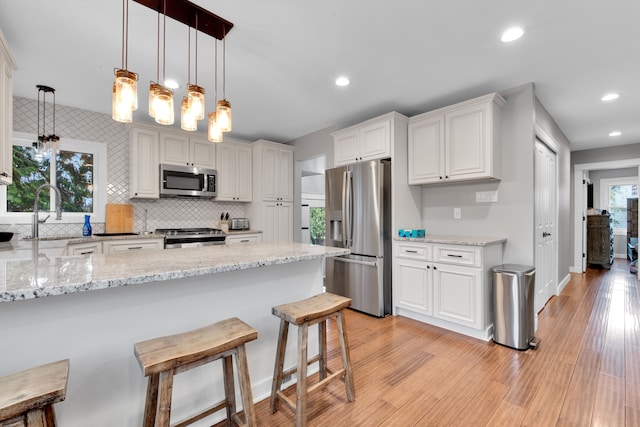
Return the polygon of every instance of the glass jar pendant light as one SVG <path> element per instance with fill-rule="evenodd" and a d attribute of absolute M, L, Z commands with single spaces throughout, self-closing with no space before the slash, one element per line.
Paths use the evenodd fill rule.
<path fill-rule="evenodd" d="M 195 22 L 195 29 L 196 33 L 195 40 L 195 84 L 187 83 L 187 88 L 188 108 L 190 112 L 196 120 L 202 120 L 205 116 L 205 92 L 204 88 L 198 85 L 198 16 L 196 13 Z M 190 38 L 191 30 L 189 27 L 189 34 L 188 41 L 189 39 L 188 74 L 190 80 Z"/>
<path fill-rule="evenodd" d="M 173 91 L 161 84 L 160 87 L 155 90 L 154 104 L 155 120 L 158 124 L 167 125 L 172 125 L 174 122 L 174 112 Z M 163 67 L 163 80 L 166 80 L 166 0 L 164 0 L 163 5 Z"/>
<path fill-rule="evenodd" d="M 226 99 L 226 46 L 225 40 L 223 37 L 223 99 L 217 102 L 216 113 L 216 117 L 218 125 L 222 132 L 228 132 L 232 130 L 232 114 L 231 107 L 230 103 Z"/>
<path fill-rule="evenodd" d="M 184 96 L 181 105 L 181 128 L 186 131 L 197 131 L 197 121 L 195 117 L 189 107 L 189 102 L 188 97 Z"/>
<path fill-rule="evenodd" d="M 216 118 L 216 112 L 212 112 L 208 114 L 208 140 L 215 143 L 223 142 L 223 133 L 217 123 Z"/>
<path fill-rule="evenodd" d="M 122 68 L 115 71 L 115 77 L 113 86 L 112 101 L 112 118 L 117 121 L 127 123 L 132 122 L 133 111 L 137 109 L 138 104 L 137 99 L 137 74 L 127 70 L 128 62 L 128 0 L 123 0 L 123 22 L 122 45 Z"/>

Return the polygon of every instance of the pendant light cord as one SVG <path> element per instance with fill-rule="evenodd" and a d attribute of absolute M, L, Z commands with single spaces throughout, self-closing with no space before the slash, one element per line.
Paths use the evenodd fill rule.
<path fill-rule="evenodd" d="M 157 48 L 156 69 L 156 83 L 159 83 L 159 74 L 160 52 L 160 12 L 158 9 L 157 20 Z"/>
<path fill-rule="evenodd" d="M 166 0 L 164 0 L 163 5 L 163 17 L 164 15 L 163 22 L 163 81 L 162 86 L 166 85 L 165 84 L 166 76 Z"/>
<path fill-rule="evenodd" d="M 198 82 L 198 16 L 196 13 L 196 22 L 195 31 L 196 29 L 195 38 L 195 83 L 197 86 Z"/>
<path fill-rule="evenodd" d="M 217 103 L 217 95 L 218 73 L 218 40 L 214 39 L 215 52 L 214 57 L 215 58 L 214 65 L 214 108 Z"/>
<path fill-rule="evenodd" d="M 187 86 L 187 90 L 190 83 L 190 62 L 191 46 L 190 41 L 191 27 L 189 26 L 187 26 L 188 30 L 188 71 Z"/>
<path fill-rule="evenodd" d="M 225 38 L 223 38 L 223 87 L 223 99 L 227 100 L 226 99 L 226 35 L 225 33 Z"/>

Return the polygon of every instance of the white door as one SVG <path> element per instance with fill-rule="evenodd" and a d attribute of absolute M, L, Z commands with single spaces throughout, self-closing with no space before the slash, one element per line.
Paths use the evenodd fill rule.
<path fill-rule="evenodd" d="M 535 243 L 536 247 L 535 258 L 535 266 L 536 270 L 534 308 L 536 313 L 540 311 L 546 303 L 556 292 L 556 276 L 557 244 L 556 240 L 557 230 L 556 220 L 557 216 L 557 173 L 556 154 L 540 141 L 536 139 L 535 172 Z"/>
<path fill-rule="evenodd" d="M 582 235 L 582 272 L 586 271 L 586 266 L 587 240 L 587 224 L 586 217 L 587 219 L 588 191 L 588 183 L 590 182 L 589 173 L 588 171 L 583 171 L 583 181 L 582 188 L 583 194 Z"/>

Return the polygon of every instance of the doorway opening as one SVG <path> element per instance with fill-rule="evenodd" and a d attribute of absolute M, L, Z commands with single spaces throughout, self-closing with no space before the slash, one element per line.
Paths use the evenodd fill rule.
<path fill-rule="evenodd" d="M 301 173 L 301 204 L 300 208 L 301 218 L 301 242 L 322 245 L 324 245 L 325 231 L 325 178 L 324 174 L 325 168 L 325 156 L 321 156 L 313 158 L 298 161 Z"/>

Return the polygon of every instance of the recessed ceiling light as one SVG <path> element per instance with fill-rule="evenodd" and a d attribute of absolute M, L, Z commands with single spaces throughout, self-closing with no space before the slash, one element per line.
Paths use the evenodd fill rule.
<path fill-rule="evenodd" d="M 620 95 L 617 93 L 607 93 L 609 94 L 605 94 L 601 99 L 603 101 L 611 101 L 616 99 L 619 98 Z"/>
<path fill-rule="evenodd" d="M 350 84 L 350 80 L 346 77 L 344 76 L 340 76 L 335 80 L 335 84 L 342 87 L 347 86 Z"/>
<path fill-rule="evenodd" d="M 614 132 L 610 132 L 609 135 L 611 137 L 616 137 L 621 135 L 621 132 L 619 131 L 612 131 Z"/>
<path fill-rule="evenodd" d="M 176 81 L 171 79 L 167 79 L 164 83 L 164 86 L 171 89 L 175 89 L 179 88 L 180 84 Z"/>
<path fill-rule="evenodd" d="M 506 43 L 514 41 L 520 38 L 524 34 L 524 30 L 520 27 L 513 27 L 507 30 L 502 34 L 501 41 Z"/>

